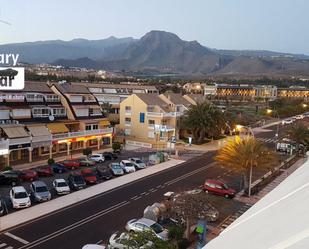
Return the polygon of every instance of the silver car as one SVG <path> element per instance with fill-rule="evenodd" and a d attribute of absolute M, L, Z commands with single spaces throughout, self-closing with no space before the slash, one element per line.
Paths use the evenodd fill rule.
<path fill-rule="evenodd" d="M 34 201 L 39 202 L 49 201 L 51 198 L 51 194 L 48 188 L 44 182 L 42 181 L 35 181 L 30 184 L 30 192 L 32 197 Z"/>
<path fill-rule="evenodd" d="M 142 218 L 140 219 L 133 219 L 127 222 L 125 229 L 130 232 L 134 232 L 151 231 L 159 238 L 163 240 L 168 240 L 168 230 L 164 229 L 161 225 L 154 221 L 146 218 Z"/>
<path fill-rule="evenodd" d="M 139 158 L 130 158 L 129 160 L 133 163 L 136 169 L 142 169 L 146 168 L 146 164 Z"/>

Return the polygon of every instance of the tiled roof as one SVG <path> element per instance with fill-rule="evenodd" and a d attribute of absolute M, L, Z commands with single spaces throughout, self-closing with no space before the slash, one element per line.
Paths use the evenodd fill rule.
<path fill-rule="evenodd" d="M 45 82 L 35 82 L 27 81 L 26 80 L 24 89 L 20 90 L 5 91 L 8 92 L 27 92 L 44 93 L 48 93 L 52 94 L 54 93 Z"/>
<path fill-rule="evenodd" d="M 81 85 L 85 86 L 89 88 L 91 87 L 96 88 L 113 88 L 117 89 L 121 88 L 132 89 L 145 89 L 152 90 L 156 90 L 158 89 L 154 86 L 150 85 L 146 85 L 130 84 L 119 84 L 101 83 L 71 83 L 77 85 Z"/>
<path fill-rule="evenodd" d="M 141 93 L 134 94 L 137 96 L 144 102 L 148 105 L 153 106 L 160 106 L 163 110 L 167 110 L 168 108 L 168 103 L 167 103 L 160 98 L 158 94 L 150 94 L 142 93 Z"/>
<path fill-rule="evenodd" d="M 71 83 L 66 83 L 58 84 L 60 83 L 56 84 L 55 84 L 58 89 L 63 93 L 69 93 L 75 94 L 73 93 L 80 94 L 90 94 L 90 93 L 87 87 L 83 85 Z"/>
<path fill-rule="evenodd" d="M 173 104 L 178 105 L 190 106 L 192 104 L 189 101 L 184 98 L 181 94 L 173 93 L 164 93 L 163 95 L 170 100 Z"/>

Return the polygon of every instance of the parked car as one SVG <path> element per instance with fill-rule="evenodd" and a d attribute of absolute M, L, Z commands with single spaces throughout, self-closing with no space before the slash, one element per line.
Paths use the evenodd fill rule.
<path fill-rule="evenodd" d="M 50 165 L 54 173 L 60 173 L 58 174 L 68 172 L 68 168 L 63 165 L 64 164 L 58 163 L 54 163 Z"/>
<path fill-rule="evenodd" d="M 63 164 L 66 168 L 73 170 L 80 167 L 80 162 L 77 160 L 73 160 L 73 159 L 71 160 L 67 160 L 63 161 L 62 165 Z"/>
<path fill-rule="evenodd" d="M 299 120 L 304 119 L 304 115 L 296 115 L 294 118 L 297 120 Z"/>
<path fill-rule="evenodd" d="M 88 166 L 86 167 L 91 166 L 95 166 L 96 162 L 92 160 L 90 160 L 87 158 L 81 158 L 80 160 L 79 158 L 80 166 Z"/>
<path fill-rule="evenodd" d="M 104 246 L 99 245 L 95 244 L 88 244 L 86 245 L 85 245 L 81 248 L 84 249 L 106 249 L 106 247 Z"/>
<path fill-rule="evenodd" d="M 19 178 L 24 181 L 33 181 L 38 179 L 38 173 L 34 170 L 22 170 L 24 171 L 20 171 Z"/>
<path fill-rule="evenodd" d="M 20 183 L 19 172 L 9 170 L 9 171 L 0 172 L 0 185 L 10 185 L 14 186 Z"/>
<path fill-rule="evenodd" d="M 282 125 L 288 124 L 291 124 L 295 121 L 292 119 L 284 119 L 286 120 L 282 120 L 281 124 L 282 122 Z"/>
<path fill-rule="evenodd" d="M 29 195 L 23 186 L 14 186 L 10 191 L 10 200 L 14 209 L 26 208 L 31 206 L 31 201 Z"/>
<path fill-rule="evenodd" d="M 95 163 L 100 163 L 104 162 L 105 159 L 103 155 L 101 154 L 93 154 L 88 157 L 89 159 L 90 160 L 97 162 Z"/>
<path fill-rule="evenodd" d="M 236 191 L 223 182 L 218 180 L 214 180 L 209 179 L 204 182 L 203 190 L 207 193 L 212 193 L 218 195 L 223 196 L 227 198 L 232 198 L 235 196 L 236 192 Z"/>
<path fill-rule="evenodd" d="M 0 199 L 0 216 L 3 216 L 9 213 L 8 212 L 7 206 L 5 201 L 1 196 Z"/>
<path fill-rule="evenodd" d="M 96 175 L 94 171 L 93 170 L 88 168 L 89 169 L 84 169 L 81 171 L 81 175 L 82 175 L 87 185 L 88 184 L 96 184 L 98 180 Z"/>
<path fill-rule="evenodd" d="M 48 188 L 44 182 L 42 181 L 35 181 L 30 184 L 30 192 L 32 197 L 35 202 L 42 202 L 51 200 L 51 194 Z"/>
<path fill-rule="evenodd" d="M 119 163 L 112 163 L 108 165 L 110 166 L 109 167 L 111 171 L 114 176 L 119 176 L 124 175 L 124 171 L 122 167 L 121 167 Z"/>
<path fill-rule="evenodd" d="M 137 171 L 136 170 L 134 165 L 131 161 L 127 160 L 122 160 L 120 163 L 120 165 L 123 169 L 125 173 L 129 173 Z"/>
<path fill-rule="evenodd" d="M 107 180 L 111 179 L 113 176 L 109 168 L 105 166 L 101 167 L 99 165 L 96 169 L 96 171 L 98 178 L 102 179 Z"/>
<path fill-rule="evenodd" d="M 86 183 L 82 175 L 78 173 L 73 173 L 73 174 L 71 173 L 68 178 L 68 183 L 71 190 L 78 190 L 83 189 L 86 185 Z"/>
<path fill-rule="evenodd" d="M 129 160 L 132 162 L 137 170 L 139 169 L 143 169 L 146 168 L 146 164 L 139 158 L 130 158 Z"/>
<path fill-rule="evenodd" d="M 146 218 L 142 218 L 140 219 L 133 219 L 127 222 L 125 229 L 129 232 L 141 232 L 146 230 L 147 231 L 151 231 L 159 238 L 163 240 L 168 240 L 168 230 L 164 229 L 161 225 L 154 221 Z"/>
<path fill-rule="evenodd" d="M 47 176 L 53 176 L 54 174 L 53 170 L 51 166 L 47 165 L 48 166 L 42 166 L 38 167 L 35 169 L 39 177 L 40 176 L 42 177 Z"/>
<path fill-rule="evenodd" d="M 118 158 L 117 154 L 112 152 L 103 152 L 103 157 L 104 155 L 105 160 L 114 160 Z"/>
<path fill-rule="evenodd" d="M 66 181 L 63 179 L 55 179 L 52 184 L 53 184 L 53 187 L 55 191 L 58 195 L 62 195 L 69 194 L 70 192 L 70 188 Z"/>

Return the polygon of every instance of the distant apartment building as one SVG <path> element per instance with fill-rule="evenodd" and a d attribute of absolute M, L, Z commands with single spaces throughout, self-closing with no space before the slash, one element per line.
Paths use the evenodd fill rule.
<path fill-rule="evenodd" d="M 177 138 L 179 129 L 179 119 L 191 104 L 189 101 L 179 94 L 145 94 L 139 93 L 141 94 L 133 94 L 120 103 L 120 122 L 119 129 L 127 138 L 127 140 L 136 141 L 142 141 L 146 143 L 151 147 L 155 147 L 160 142 L 166 146 L 166 143 L 174 137 Z"/>
<path fill-rule="evenodd" d="M 55 84 L 49 85 L 42 82 L 26 82 L 24 90 L 16 91 L 4 91 L 0 92 L 0 163 L 2 166 L 23 161 L 31 162 L 33 160 L 46 157 L 46 158 L 61 154 L 68 155 L 80 149 L 88 147 L 100 148 L 104 144 L 110 144 L 113 130 L 109 126 L 109 122 L 101 111 L 99 104 L 90 92 L 85 88 L 72 86 L 68 84 L 63 85 L 59 84 Z"/>
<path fill-rule="evenodd" d="M 301 98 L 308 99 L 309 97 L 309 89 L 304 87 L 297 87 L 293 86 L 295 87 L 286 88 L 282 88 L 278 89 L 278 97 L 285 98 Z"/>
<path fill-rule="evenodd" d="M 184 92 L 189 93 L 195 94 L 199 94 L 202 93 L 204 88 L 205 84 L 199 83 L 200 82 L 196 82 L 194 83 L 187 83 L 183 85 L 183 88 Z"/>

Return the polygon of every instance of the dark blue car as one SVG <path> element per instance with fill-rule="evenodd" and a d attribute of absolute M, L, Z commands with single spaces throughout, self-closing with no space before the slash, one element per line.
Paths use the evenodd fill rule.
<path fill-rule="evenodd" d="M 51 164 L 51 166 L 53 170 L 54 173 L 61 173 L 68 172 L 68 169 L 62 164 L 58 163 L 55 163 Z"/>

